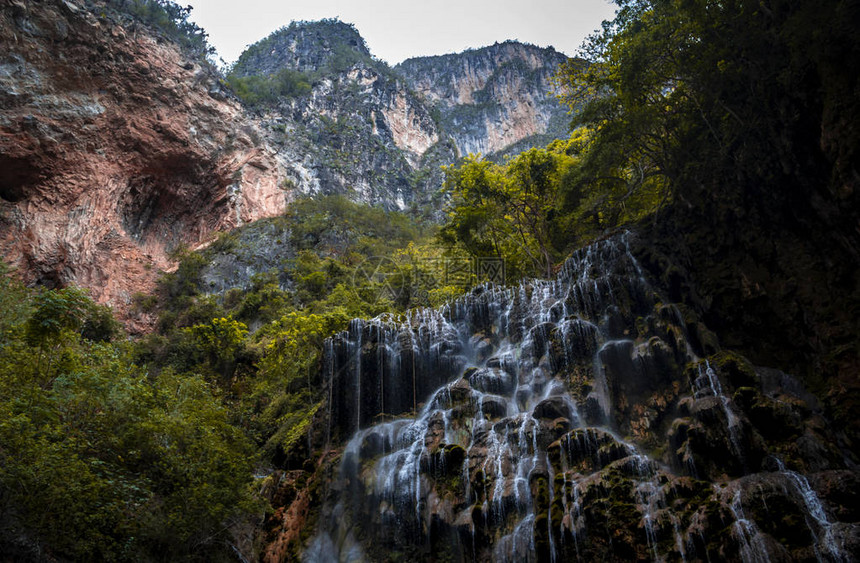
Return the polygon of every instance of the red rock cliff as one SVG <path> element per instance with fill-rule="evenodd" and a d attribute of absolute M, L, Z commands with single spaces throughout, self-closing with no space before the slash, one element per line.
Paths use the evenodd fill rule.
<path fill-rule="evenodd" d="M 236 102 L 222 95 L 216 77 L 201 64 L 184 57 L 177 46 L 150 29 L 98 3 L 52 0 L 36 3 L 19 0 L 0 0 L 0 248 L 5 259 L 17 267 L 27 282 L 53 286 L 74 283 L 90 289 L 95 297 L 125 313 L 134 292 L 151 289 L 160 269 L 170 268 L 169 251 L 179 245 L 197 246 L 218 231 L 283 211 L 288 195 L 279 188 L 279 170 L 272 151 L 263 143 L 257 127 Z"/>

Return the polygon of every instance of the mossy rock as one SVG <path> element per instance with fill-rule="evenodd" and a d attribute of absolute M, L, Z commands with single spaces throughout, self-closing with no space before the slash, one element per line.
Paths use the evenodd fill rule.
<path fill-rule="evenodd" d="M 748 387 L 760 388 L 760 379 L 753 366 L 747 359 L 740 355 L 730 351 L 724 350 L 708 358 L 711 363 L 727 380 L 731 384 L 733 388 Z"/>
<path fill-rule="evenodd" d="M 702 351 L 706 355 L 711 355 L 717 353 L 720 349 L 719 339 L 715 333 L 710 331 L 703 323 L 699 322 L 692 325 L 692 327 L 688 326 L 688 330 L 694 337 Z"/>
<path fill-rule="evenodd" d="M 461 467 L 466 456 L 466 452 L 464 448 L 457 444 L 447 444 L 442 449 L 446 466 L 451 467 Z"/>
<path fill-rule="evenodd" d="M 579 428 L 570 432 L 549 446 L 547 450 L 551 461 L 555 467 L 561 465 L 562 457 L 570 467 L 579 467 L 584 470 L 597 470 L 617 460 L 630 455 L 625 445 L 619 443 L 610 434 L 595 428 Z"/>
<path fill-rule="evenodd" d="M 732 396 L 732 401 L 741 408 L 746 411 L 756 402 L 759 397 L 759 393 L 757 389 L 748 386 L 746 387 L 739 387 Z"/>
<path fill-rule="evenodd" d="M 467 380 L 461 379 L 448 387 L 450 402 L 451 407 L 471 403 L 472 390 Z"/>
<path fill-rule="evenodd" d="M 559 471 L 560 469 L 561 454 L 562 448 L 561 443 L 561 439 L 555 441 L 548 445 L 546 450 L 549 461 L 553 468 Z M 556 478 L 557 478 L 561 475 L 557 475 Z"/>
<path fill-rule="evenodd" d="M 390 448 L 390 444 L 387 444 L 383 435 L 377 432 L 370 432 L 363 438 L 359 451 L 359 459 L 363 462 L 374 458 L 382 453 L 387 447 Z"/>
<path fill-rule="evenodd" d="M 535 513 L 544 513 L 548 511 L 550 502 L 549 485 L 548 479 L 542 476 L 532 480 L 531 487 L 531 492 L 533 500 L 533 506 Z"/>
<path fill-rule="evenodd" d="M 625 523 L 638 523 L 642 516 L 637 504 L 631 502 L 617 501 L 618 500 L 609 502 L 610 516 L 610 522 L 614 521 L 620 524 Z"/>
<path fill-rule="evenodd" d="M 781 491 L 777 491 L 765 489 L 754 489 L 752 495 L 744 504 L 749 506 L 749 512 L 761 530 L 770 535 L 790 549 L 810 546 L 815 540 L 809 529 L 802 509 L 796 502 Z"/>
<path fill-rule="evenodd" d="M 504 398 L 496 395 L 484 395 L 481 399 L 481 411 L 485 417 L 491 420 L 503 418 L 507 415 L 507 403 Z"/>
<path fill-rule="evenodd" d="M 690 477 L 678 477 L 671 480 L 671 485 L 665 488 L 665 493 L 666 503 L 677 507 L 683 510 L 696 509 L 703 503 L 712 497 L 712 489 L 710 483 L 705 481 L 701 481 Z"/>
<path fill-rule="evenodd" d="M 551 524 L 553 529 L 558 529 L 563 521 L 564 515 L 564 508 L 560 498 L 556 497 L 553 501 L 550 507 L 550 514 Z"/>
<path fill-rule="evenodd" d="M 474 367 L 468 367 L 464 372 L 461 378 L 468 381 L 469 377 L 471 376 L 479 370 L 479 368 L 472 366 Z"/>
<path fill-rule="evenodd" d="M 790 405 L 759 396 L 757 401 L 747 409 L 747 415 L 752 423 L 766 440 L 776 441 L 794 440 L 803 434 L 803 422 L 801 416 Z"/>
<path fill-rule="evenodd" d="M 573 417 L 576 413 L 571 411 L 570 407 L 563 397 L 559 396 L 556 396 L 545 399 L 533 408 L 533 417 L 539 419 L 554 420 L 562 418 L 569 419 Z"/>

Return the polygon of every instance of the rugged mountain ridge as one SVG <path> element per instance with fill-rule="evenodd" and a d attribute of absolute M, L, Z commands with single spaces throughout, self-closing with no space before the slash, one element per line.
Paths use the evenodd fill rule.
<path fill-rule="evenodd" d="M 554 73 L 569 58 L 551 48 L 540 48 L 511 40 L 491 46 L 442 56 L 411 58 L 397 65 L 394 69 L 405 76 L 411 88 L 431 102 L 441 115 L 442 126 L 454 141 L 461 155 L 472 153 L 492 155 L 501 151 L 519 151 L 532 146 L 538 146 L 566 135 L 569 117 L 552 94 Z"/>
<path fill-rule="evenodd" d="M 280 158 L 295 186 L 303 192 L 349 194 L 353 199 L 396 208 L 430 204 L 441 184 L 440 165 L 453 163 L 458 157 L 475 151 L 489 155 L 508 150 L 521 150 L 565 135 L 567 114 L 551 93 L 551 77 L 567 57 L 555 51 L 511 41 L 458 54 L 411 59 L 393 68 L 373 57 L 355 28 L 334 19 L 317 22 L 295 22 L 247 49 L 232 71 L 240 77 L 269 77 L 284 69 L 303 73 L 311 84 L 310 93 L 281 99 L 264 113 L 272 143 L 279 147 Z"/>
<path fill-rule="evenodd" d="M 95 297 L 124 312 L 136 291 L 151 290 L 160 269 L 171 267 L 170 252 L 181 245 L 196 246 L 218 231 L 282 212 L 290 195 L 281 188 L 279 166 L 259 127 L 236 101 L 225 95 L 213 70 L 183 54 L 176 44 L 106 3 L 59 0 L 36 4 L 4 0 L 0 5 L 0 247 L 5 258 L 17 267 L 27 282 L 54 287 L 72 283 L 91 289 Z"/>
<path fill-rule="evenodd" d="M 249 48 L 234 66 L 233 73 L 242 77 L 272 75 L 284 69 L 304 74 L 312 85 L 308 94 L 281 98 L 263 113 L 270 141 L 278 149 L 278 157 L 295 187 L 304 193 L 347 194 L 353 199 L 390 208 L 404 208 L 420 197 L 414 192 L 422 187 L 418 171 L 423 168 L 439 182 L 438 161 L 430 156 L 440 150 L 444 153 L 441 161 L 450 161 L 455 156 L 443 146 L 436 148 L 440 141 L 438 126 L 424 104 L 388 66 L 372 58 L 362 38 L 353 27 L 335 20 L 324 20 L 319 22 L 295 22 Z"/>
<path fill-rule="evenodd" d="M 249 49 L 234 71 L 243 76 L 266 76 L 285 68 L 308 76 L 313 88 L 305 95 L 281 98 L 276 105 L 251 112 L 232 96 L 213 67 L 184 52 L 170 38 L 107 1 L 57 0 L 37 5 L 3 0 L 0 21 L 3 51 L 0 69 L 0 239 L 4 255 L 29 283 L 55 287 L 73 283 L 90 289 L 97 300 L 114 306 L 135 329 L 146 329 L 150 319 L 128 317 L 134 294 L 151 290 L 160 272 L 174 267 L 173 250 L 199 246 L 219 231 L 283 212 L 294 193 L 342 193 L 358 201 L 399 209 L 415 206 L 438 210 L 443 165 L 452 163 L 467 150 L 494 151 L 555 136 L 565 113 L 548 92 L 548 77 L 565 57 L 553 51 L 512 42 L 440 58 L 413 59 L 394 69 L 373 57 L 355 28 L 334 20 L 294 23 Z M 428 81 L 456 66 L 464 70 L 453 79 L 456 95 L 425 88 Z M 512 119 L 510 128 L 498 125 Z"/>

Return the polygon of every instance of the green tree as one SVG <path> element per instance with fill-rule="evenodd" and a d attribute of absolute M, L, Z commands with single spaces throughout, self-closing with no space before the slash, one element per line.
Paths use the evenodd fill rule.
<path fill-rule="evenodd" d="M 248 489 L 254 457 L 252 446 L 240 430 L 230 424 L 229 412 L 221 403 L 218 393 L 199 376 L 179 374 L 164 368 L 158 376 L 140 369 L 130 360 L 128 343 L 94 339 L 87 332 L 104 333 L 97 325 L 108 323 L 99 316 L 110 312 L 96 305 L 79 289 L 30 291 L 11 279 L 6 268 L 0 282 L 19 298 L 14 300 L 0 296 L 0 319 L 4 319 L 0 356 L 0 552 L 13 554 L 22 536 L 56 558 L 74 560 L 141 560 L 168 559 L 208 560 L 223 548 L 231 524 L 263 509 Z M 96 322 L 87 327 L 95 310 Z"/>
<path fill-rule="evenodd" d="M 544 149 L 534 148 L 520 154 L 507 163 L 506 174 L 508 178 L 507 189 L 504 195 L 508 215 L 512 220 L 521 249 L 531 262 L 535 271 L 548 278 L 551 277 L 553 267 L 560 257 L 559 249 L 552 247 L 552 232 L 557 226 L 556 220 L 559 209 L 559 192 L 560 180 L 566 169 L 573 164 L 571 157 L 558 149 L 560 145 L 556 144 Z"/>
<path fill-rule="evenodd" d="M 318 314 L 292 311 L 260 330 L 260 343 L 265 351 L 259 363 L 259 372 L 245 401 L 252 423 L 252 430 L 258 441 L 264 444 L 264 451 L 270 456 L 289 451 L 306 432 L 323 399 L 324 395 L 319 379 L 324 340 L 335 332 L 344 329 L 349 319 L 343 309 L 339 308 L 322 315 Z"/>
<path fill-rule="evenodd" d="M 18 280 L 13 277 L 14 273 L 4 261 L 0 261 L 0 348 L 17 337 L 16 327 L 20 325 L 30 316 L 32 303 L 30 297 L 30 291 Z"/>
<path fill-rule="evenodd" d="M 237 358 L 242 350 L 248 331 L 247 325 L 230 317 L 215 317 L 210 322 L 196 325 L 186 330 L 191 334 L 205 354 L 214 371 L 220 375 L 225 383 L 231 378 L 235 370 Z"/>
<path fill-rule="evenodd" d="M 450 197 L 446 209 L 446 222 L 440 232 L 440 239 L 450 247 L 460 247 L 473 257 L 496 257 L 505 259 L 507 270 L 515 278 L 528 275 L 549 277 L 571 241 L 559 237 L 554 234 L 564 223 L 560 214 L 562 201 L 560 188 L 564 177 L 577 160 L 576 155 L 568 152 L 569 143 L 559 142 L 542 149 L 531 149 L 500 165 L 471 155 L 459 166 L 446 167 L 445 188 Z"/>
<path fill-rule="evenodd" d="M 668 190 L 686 200 L 753 196 L 767 205 L 794 205 L 804 193 L 828 185 L 832 179 L 827 160 L 837 161 L 836 174 L 848 174 L 847 155 L 855 153 L 859 135 L 842 127 L 837 111 L 857 112 L 843 103 L 847 91 L 857 86 L 857 64 L 847 64 L 859 50 L 849 21 L 856 21 L 856 7 L 845 1 L 808 2 L 741 0 L 618 0 L 618 16 L 588 41 L 583 52 L 590 64 L 584 67 L 571 63 L 563 66 L 558 77 L 564 99 L 573 107 L 583 108 L 576 121 L 591 128 L 593 135 L 575 182 L 581 189 L 607 192 L 622 200 L 644 190 L 665 197 Z M 843 135 L 838 151 L 826 156 L 822 132 L 830 129 Z"/>
<path fill-rule="evenodd" d="M 282 68 L 276 73 L 266 76 L 251 75 L 247 76 L 240 76 L 231 72 L 226 78 L 227 84 L 240 99 L 247 104 L 251 106 L 276 103 L 280 98 L 293 98 L 303 96 L 311 91 L 310 78 L 301 72 L 286 68 Z"/>
<path fill-rule="evenodd" d="M 508 226 L 504 220 L 503 191 L 504 176 L 501 168 L 492 162 L 481 159 L 479 155 L 469 155 L 459 167 L 453 165 L 445 168 L 445 189 L 450 198 L 446 210 L 446 222 L 440 232 L 441 240 L 450 245 L 461 244 L 471 256 L 502 257 L 502 245 L 509 232 Z"/>
<path fill-rule="evenodd" d="M 193 55 L 205 62 L 207 57 L 216 51 L 208 43 L 208 34 L 190 19 L 192 6 L 182 6 L 170 0 L 110 0 L 108 2 L 139 20 L 154 27 L 164 33 Z"/>

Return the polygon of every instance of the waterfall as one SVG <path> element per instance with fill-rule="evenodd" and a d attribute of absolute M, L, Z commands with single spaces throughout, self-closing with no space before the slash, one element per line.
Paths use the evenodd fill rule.
<path fill-rule="evenodd" d="M 837 542 L 833 529 L 833 525 L 828 518 L 817 494 L 811 487 L 807 478 L 799 473 L 787 469 L 780 458 L 775 457 L 779 472 L 786 477 L 791 485 L 796 491 L 805 508 L 806 523 L 815 538 L 815 551 L 818 561 L 830 560 L 835 561 L 844 561 L 848 559 L 843 555 L 843 547 Z"/>
<path fill-rule="evenodd" d="M 745 517 L 742 505 L 741 489 L 738 489 L 735 493 L 729 506 L 735 520 L 732 526 L 732 530 L 739 542 L 741 559 L 746 563 L 769 563 L 768 551 L 757 526 L 751 521 Z"/>
<path fill-rule="evenodd" d="M 739 430 L 739 422 L 737 417 L 733 412 L 729 403 L 729 399 L 725 395 L 718 377 L 708 361 L 705 360 L 703 370 L 700 362 L 698 369 L 699 376 L 694 383 L 699 392 L 706 390 L 719 401 L 720 406 L 725 416 L 728 433 L 734 453 L 744 466 L 746 466 L 740 439 Z"/>
<path fill-rule="evenodd" d="M 707 361 L 692 383 L 681 369 L 699 361 L 686 338 L 677 308 L 663 306 L 631 253 L 627 233 L 582 248 L 564 264 L 555 280 L 529 280 L 509 289 L 486 284 L 439 309 L 414 310 L 404 315 L 354 321 L 326 347 L 325 376 L 330 385 L 330 436 L 348 441 L 341 460 L 338 504 L 327 512 L 305 561 L 346 560 L 356 557 L 358 529 L 369 538 L 362 558 L 383 560 L 390 549 L 412 559 L 430 558 L 440 550 L 453 550 L 453 560 L 544 561 L 592 558 L 590 538 L 606 531 L 591 526 L 597 515 L 588 503 L 611 502 L 598 497 L 611 486 L 617 507 L 610 506 L 648 549 L 638 555 L 658 560 L 695 558 L 696 540 L 702 549 L 699 515 L 678 515 L 670 505 L 671 471 L 619 435 L 620 408 L 629 415 L 629 399 L 655 400 L 665 388 L 694 397 L 707 393 L 719 402 L 735 454 L 742 459 L 738 420 L 714 370 Z M 733 532 L 744 560 L 768 560 L 755 524 L 743 516 L 739 492 L 729 507 L 734 518 Z M 820 547 L 830 549 L 826 524 L 810 499 L 808 510 L 821 529 Z M 697 476 L 688 440 L 678 455 L 678 466 Z M 803 482 L 791 476 L 807 499 Z M 623 426 L 625 432 L 636 432 L 636 426 Z M 636 424 L 648 424 L 644 414 Z"/>

